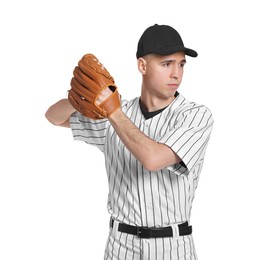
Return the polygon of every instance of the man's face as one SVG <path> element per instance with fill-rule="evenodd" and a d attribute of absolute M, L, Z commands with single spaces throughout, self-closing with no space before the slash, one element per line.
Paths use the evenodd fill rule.
<path fill-rule="evenodd" d="M 183 69 L 186 62 L 185 57 L 185 52 L 177 52 L 177 53 L 165 56 L 155 55 L 147 55 L 144 59 L 146 63 L 145 72 L 143 75 L 144 83 L 146 90 L 152 95 L 156 95 L 156 96 L 164 99 L 173 97 L 176 91 L 179 87 L 181 83 L 183 75 Z"/>

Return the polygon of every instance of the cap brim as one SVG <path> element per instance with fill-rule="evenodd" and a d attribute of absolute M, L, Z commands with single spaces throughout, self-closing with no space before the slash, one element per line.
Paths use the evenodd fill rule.
<path fill-rule="evenodd" d="M 168 47 L 164 47 L 160 49 L 158 49 L 152 52 L 152 53 L 160 55 L 168 55 L 173 54 L 177 52 L 183 52 L 187 55 L 193 57 L 197 57 L 198 55 L 199 54 L 195 51 L 191 49 L 183 47 L 184 46 L 166 46 Z"/>

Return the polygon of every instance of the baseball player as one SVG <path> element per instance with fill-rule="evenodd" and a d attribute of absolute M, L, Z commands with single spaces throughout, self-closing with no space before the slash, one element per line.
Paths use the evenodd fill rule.
<path fill-rule="evenodd" d="M 186 62 L 186 56 L 197 57 L 197 52 L 184 46 L 181 36 L 172 26 L 155 24 L 145 30 L 139 40 L 137 48 L 137 59 L 138 69 L 142 76 L 141 96 L 129 101 L 121 99 L 113 78 L 97 58 L 91 54 L 84 55 L 75 69 L 71 83 L 68 99 L 63 99 L 52 105 L 46 112 L 47 119 L 53 124 L 66 127 L 71 127 L 74 140 L 80 140 L 97 147 L 104 154 L 109 186 L 108 203 L 108 210 L 111 217 L 110 226 L 110 231 L 106 246 L 104 259 L 135 260 L 145 259 L 154 260 L 167 259 L 178 260 L 191 260 L 197 259 L 190 222 L 191 209 L 213 124 L 213 120 L 211 112 L 206 106 L 190 101 L 178 92 L 181 83 Z"/>

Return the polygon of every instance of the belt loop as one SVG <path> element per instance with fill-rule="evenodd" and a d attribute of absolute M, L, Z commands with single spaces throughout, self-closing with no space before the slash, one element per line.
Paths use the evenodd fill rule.
<path fill-rule="evenodd" d="M 109 226 L 111 228 L 113 228 L 114 221 L 112 217 L 110 217 L 110 221 Z"/>
<path fill-rule="evenodd" d="M 111 218 L 110 223 L 111 225 L 111 223 L 114 225 L 111 226 L 111 230 L 114 235 L 117 233 L 119 225 L 119 222 L 114 219 Z"/>
<path fill-rule="evenodd" d="M 173 235 L 173 239 L 175 239 L 179 238 L 179 229 L 178 224 L 175 224 L 171 225 Z"/>

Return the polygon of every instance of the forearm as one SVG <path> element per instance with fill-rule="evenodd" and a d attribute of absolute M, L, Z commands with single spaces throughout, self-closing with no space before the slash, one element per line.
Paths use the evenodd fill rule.
<path fill-rule="evenodd" d="M 147 169 L 151 171 L 159 170 L 169 165 L 177 163 L 181 161 L 181 160 L 170 148 L 163 144 L 157 142 L 151 139 L 138 129 L 125 115 L 121 110 L 118 110 L 108 118 L 121 140 L 127 148 L 140 163 Z"/>
<path fill-rule="evenodd" d="M 73 107 L 69 102 L 68 99 L 62 99 L 60 100 L 51 106 L 49 108 L 45 114 L 46 117 L 52 124 L 62 126 L 69 126 L 68 123 L 69 117 L 76 111 Z"/>

